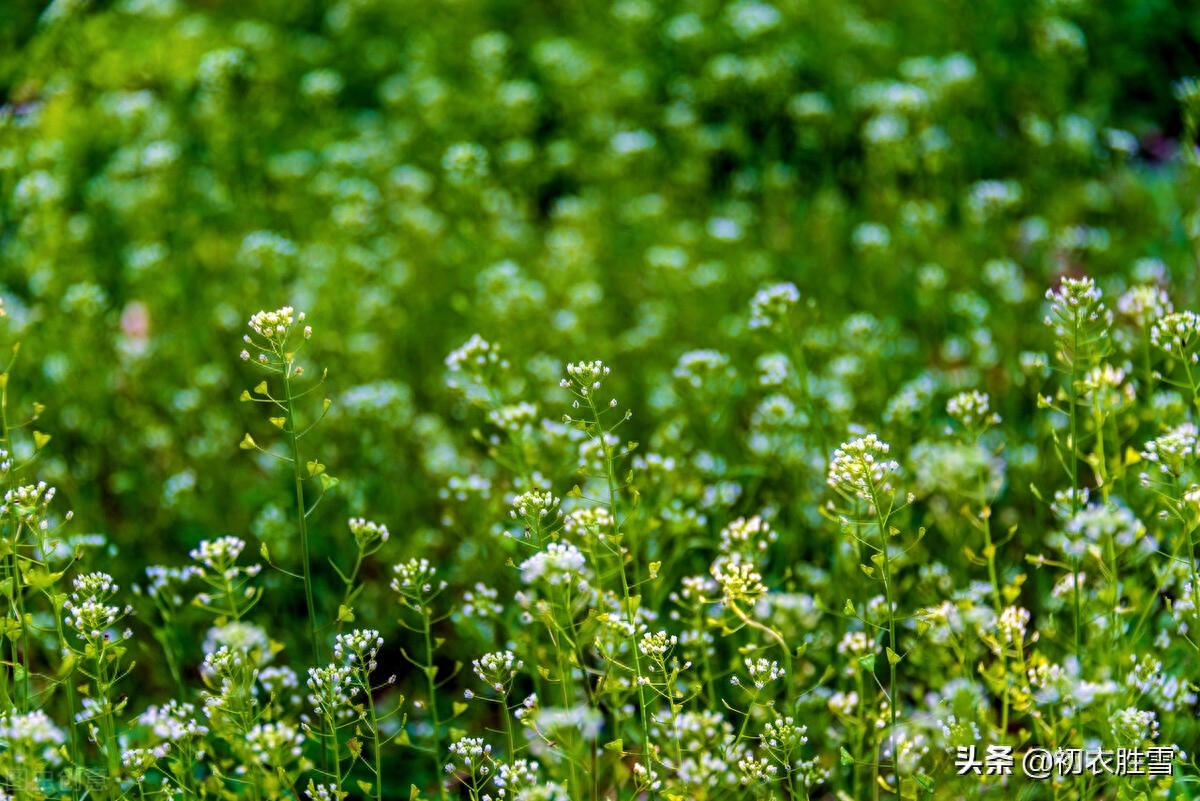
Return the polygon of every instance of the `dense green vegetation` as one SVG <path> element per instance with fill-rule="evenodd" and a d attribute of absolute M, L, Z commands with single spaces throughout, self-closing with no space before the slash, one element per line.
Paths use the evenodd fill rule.
<path fill-rule="evenodd" d="M 21 344 L 2 381 L 0 791 L 21 798 L 251 797 L 653 799 L 934 797 L 1189 798 L 1196 792 L 1200 372 L 1198 155 L 1200 6 L 1166 2 L 680 2 L 548 3 L 18 0 L 0 10 L 0 345 Z M 1170 749 L 1172 776 L 1025 776 L 1021 757 L 1034 748 Z M 959 775 L 959 747 L 1012 746 L 1014 776 Z"/>

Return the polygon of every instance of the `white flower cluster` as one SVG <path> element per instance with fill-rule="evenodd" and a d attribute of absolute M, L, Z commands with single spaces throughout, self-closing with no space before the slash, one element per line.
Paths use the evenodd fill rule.
<path fill-rule="evenodd" d="M 307 685 L 311 691 L 307 699 L 318 715 L 333 716 L 350 712 L 347 708 L 359 689 L 353 679 L 353 669 L 348 666 L 331 665 L 321 668 L 309 668 Z"/>
<path fill-rule="evenodd" d="M 224 578 L 233 579 L 239 571 L 234 565 L 245 546 L 245 542 L 237 537 L 227 536 L 214 540 L 203 540 L 198 547 L 189 552 L 190 557 L 205 567 L 215 571 Z M 255 570 L 250 576 L 259 571 Z"/>
<path fill-rule="evenodd" d="M 537 405 L 524 401 L 518 403 L 506 405 L 488 412 L 488 420 L 502 430 L 512 433 L 520 432 L 534 425 L 538 418 L 538 410 Z"/>
<path fill-rule="evenodd" d="M 661 660 L 665 658 L 678 643 L 678 636 L 670 635 L 665 631 L 660 631 L 656 633 L 646 632 L 638 643 L 638 649 L 644 655 Z"/>
<path fill-rule="evenodd" d="M 151 706 L 137 719 L 140 724 L 149 728 L 156 737 L 167 742 L 178 743 L 191 738 L 199 738 L 208 734 L 208 728 L 197 721 L 195 706 L 172 699 L 162 707 Z"/>
<path fill-rule="evenodd" d="M 797 726 L 791 716 L 777 718 L 764 724 L 761 740 L 763 744 L 770 747 L 789 751 L 797 746 L 807 744 L 807 727 L 802 725 Z"/>
<path fill-rule="evenodd" d="M 1194 423 L 1186 422 L 1179 425 L 1160 436 L 1146 443 L 1140 455 L 1142 459 L 1156 464 L 1162 473 L 1178 477 L 1200 457 L 1200 433 Z"/>
<path fill-rule="evenodd" d="M 405 598 L 419 604 L 427 601 L 447 586 L 445 581 L 436 581 L 437 570 L 424 558 L 414 558 L 393 567 L 394 577 L 391 583 L 391 589 Z"/>
<path fill-rule="evenodd" d="M 158 565 L 147 566 L 145 572 L 149 583 L 146 589 L 150 595 L 157 596 L 176 606 L 181 606 L 184 600 L 177 590 L 178 586 L 183 584 L 199 572 L 197 568 L 189 566 L 179 567 L 173 567 Z"/>
<path fill-rule="evenodd" d="M 891 482 L 892 476 L 899 471 L 899 463 L 886 457 L 890 450 L 890 445 L 880 440 L 875 433 L 845 443 L 835 451 L 828 470 L 827 481 L 829 486 L 848 496 L 852 495 L 873 505 L 879 496 L 892 493 L 894 488 Z"/>
<path fill-rule="evenodd" d="M 1007 643 L 1021 643 L 1024 639 L 1031 614 L 1027 609 L 1013 606 L 1009 606 L 1003 610 L 998 623 L 1001 635 Z"/>
<path fill-rule="evenodd" d="M 1015 181 L 986 180 L 977 182 L 970 187 L 966 203 L 969 216 L 976 222 L 984 222 L 993 217 L 1016 207 L 1020 202 L 1023 194 L 1021 185 Z"/>
<path fill-rule="evenodd" d="M 1160 319 L 1173 312 L 1173 306 L 1166 291 L 1155 285 L 1145 284 L 1133 287 L 1120 296 L 1117 303 L 1117 309 L 1123 315 L 1133 320 L 1143 328 L 1150 326 Z"/>
<path fill-rule="evenodd" d="M 4 742 L 7 748 L 14 751 L 40 751 L 39 757 L 45 762 L 54 765 L 62 763 L 56 747 L 65 744 L 66 736 L 43 710 L 37 710 L 24 714 L 17 714 L 16 709 L 0 714 L 0 742 Z"/>
<path fill-rule="evenodd" d="M 533 523 L 545 518 L 551 514 L 561 501 L 549 491 L 541 492 L 534 490 L 522 493 L 513 499 L 510 515 L 513 520 L 520 519 Z"/>
<path fill-rule="evenodd" d="M 163 743 L 152 749 L 136 748 L 123 751 L 121 755 L 122 766 L 136 782 L 144 782 L 145 774 L 152 769 L 158 760 L 166 757 L 169 753 L 171 747 L 169 743 Z"/>
<path fill-rule="evenodd" d="M 255 725 L 246 735 L 246 740 L 253 754 L 263 766 L 280 767 L 302 755 L 304 736 L 299 730 L 287 723 L 281 721 Z"/>
<path fill-rule="evenodd" d="M 260 311 L 251 317 L 248 324 L 252 330 L 270 342 L 281 342 L 285 340 L 294 322 L 303 322 L 305 318 L 305 313 L 295 314 L 293 307 L 286 306 L 274 311 Z M 311 335 L 311 328 L 305 327 L 305 339 Z"/>
<path fill-rule="evenodd" d="M 118 588 L 109 575 L 101 572 L 94 572 L 76 578 L 73 583 L 74 590 L 69 599 L 64 602 L 64 608 L 66 612 L 65 623 L 72 628 L 85 640 L 99 640 L 106 637 L 106 629 L 115 624 L 118 620 L 132 611 L 132 606 L 121 607 L 109 605 L 108 601 L 114 595 Z M 132 634 L 127 629 L 123 636 L 126 640 Z"/>
<path fill-rule="evenodd" d="M 586 396 L 591 392 L 599 389 L 603 379 L 610 375 L 611 369 L 599 360 L 586 362 L 568 363 L 566 370 L 569 377 L 560 380 L 560 387 L 575 390 L 580 396 Z"/>
<path fill-rule="evenodd" d="M 751 601 L 766 592 L 761 573 L 753 563 L 744 560 L 739 553 L 718 556 L 710 568 L 710 573 L 721 589 L 725 602 Z"/>
<path fill-rule="evenodd" d="M 753 658 L 746 657 L 744 663 L 751 681 L 755 688 L 762 690 L 766 684 L 784 677 L 785 671 L 777 662 L 763 658 Z"/>
<path fill-rule="evenodd" d="M 720 552 L 725 553 L 739 552 L 746 553 L 755 551 L 762 552 L 767 550 L 769 544 L 776 541 L 777 535 L 768 522 L 758 515 L 748 518 L 740 517 L 723 528 L 720 533 Z"/>
<path fill-rule="evenodd" d="M 460 609 L 462 615 L 467 618 L 476 617 L 482 619 L 496 618 L 503 613 L 504 607 L 497 602 L 498 596 L 498 591 L 478 581 L 471 590 L 465 591 L 463 595 L 463 603 Z"/>
<path fill-rule="evenodd" d="M 1200 343 L 1200 316 L 1190 311 L 1168 313 L 1155 322 L 1151 329 L 1151 342 L 1166 353 L 1174 355 L 1193 364 L 1200 362 L 1200 354 L 1197 347 Z"/>
<path fill-rule="evenodd" d="M 492 747 L 479 737 L 464 737 L 450 744 L 449 749 L 452 755 L 460 764 L 456 766 L 453 761 L 446 766 L 446 772 L 453 773 L 458 766 L 464 771 L 473 775 L 477 773 L 482 776 L 490 775 L 492 762 L 491 755 Z"/>
<path fill-rule="evenodd" d="M 751 298 L 749 328 L 753 330 L 776 328 L 782 324 L 791 308 L 798 304 L 801 295 L 794 283 L 784 282 L 762 288 Z"/>
<path fill-rule="evenodd" d="M 729 357 L 725 354 L 715 350 L 693 350 L 681 355 L 673 371 L 674 378 L 694 390 L 701 390 L 708 382 L 721 381 L 732 377 L 733 372 Z"/>
<path fill-rule="evenodd" d="M 1135 707 L 1129 707 L 1117 711 L 1112 718 L 1112 725 L 1115 734 L 1123 741 L 1138 744 L 1157 740 L 1159 733 L 1159 722 L 1155 713 L 1149 710 L 1140 710 Z"/>
<path fill-rule="evenodd" d="M 310 781 L 309 785 L 305 788 L 305 796 L 312 801 L 339 801 L 349 795 L 333 784 L 316 784 Z"/>
<path fill-rule="evenodd" d="M 563 528 L 565 533 L 576 538 L 583 539 L 594 537 L 599 540 L 604 540 L 606 533 L 614 530 L 614 520 L 610 511 L 604 507 L 590 507 L 575 510 L 565 516 L 563 520 Z"/>
<path fill-rule="evenodd" d="M 364 550 L 378 543 L 388 542 L 389 532 L 386 525 L 380 524 L 361 518 L 351 518 L 348 522 L 348 526 L 360 549 Z"/>
<path fill-rule="evenodd" d="M 269 696 L 274 696 L 279 699 L 287 698 L 289 703 L 297 706 L 300 702 L 300 696 L 294 692 L 299 688 L 299 678 L 293 669 L 285 665 L 262 668 L 258 675 L 257 680 Z"/>
<path fill-rule="evenodd" d="M 524 665 L 523 661 L 519 660 L 513 652 L 508 650 L 488 653 L 473 661 L 473 670 L 482 682 L 499 693 L 506 694 L 512 682 Z"/>
<path fill-rule="evenodd" d="M 383 646 L 384 641 L 377 630 L 368 630 L 358 629 L 349 633 L 339 634 L 335 636 L 334 654 L 335 658 L 340 660 L 344 659 L 348 665 L 366 665 L 367 671 L 372 671 L 377 667 L 376 658 L 379 648 Z"/>
<path fill-rule="evenodd" d="M 491 344 L 478 334 L 474 334 L 468 341 L 448 355 L 445 360 L 446 367 L 452 372 L 462 372 L 477 375 L 493 369 L 504 369 L 508 367 L 508 363 L 500 357 L 499 346 Z"/>
<path fill-rule="evenodd" d="M 564 542 L 555 542 L 548 545 L 545 551 L 540 552 L 522 562 L 519 567 L 522 581 L 527 584 L 542 580 L 553 586 L 573 583 L 577 578 L 587 580 L 586 557 L 572 544 Z"/>
<path fill-rule="evenodd" d="M 49 526 L 45 517 L 47 509 L 56 494 L 56 489 L 42 481 L 36 484 L 24 485 L 8 491 L 4 494 L 4 505 L 0 507 L 0 518 L 12 512 L 19 522 L 44 531 Z M 4 455 L 7 464 L 7 451 Z"/>
<path fill-rule="evenodd" d="M 1074 336 L 1076 330 L 1086 325 L 1097 326 L 1105 330 L 1112 324 L 1112 314 L 1101 300 L 1102 294 L 1091 277 L 1077 278 L 1065 277 L 1057 290 L 1049 289 L 1046 293 L 1046 299 L 1050 301 L 1050 314 L 1045 319 L 1045 323 L 1053 329 L 1056 336 L 1062 338 Z"/>
<path fill-rule="evenodd" d="M 270 638 L 264 629 L 252 623 L 240 621 L 231 621 L 222 626 L 210 628 L 205 637 L 203 648 L 204 653 L 214 653 L 224 647 L 252 656 L 258 665 L 271 661 L 273 655 Z"/>
<path fill-rule="evenodd" d="M 1002 421 L 999 415 L 990 411 L 990 399 L 988 395 L 977 390 L 973 390 L 968 392 L 964 391 L 951 398 L 947 403 L 947 413 L 969 431 L 979 429 L 998 424 Z"/>

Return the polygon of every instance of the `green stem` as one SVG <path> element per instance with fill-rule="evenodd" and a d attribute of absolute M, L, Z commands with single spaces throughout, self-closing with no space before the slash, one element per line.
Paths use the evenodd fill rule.
<path fill-rule="evenodd" d="M 381 801 L 382 795 L 381 748 L 377 715 L 368 674 L 364 668 L 362 675 L 362 684 L 367 696 L 367 704 L 372 741 L 372 745 L 375 780 L 375 799 Z"/>
<path fill-rule="evenodd" d="M 618 559 L 618 574 L 620 578 L 627 621 L 631 631 L 630 640 L 639 704 L 639 708 L 644 744 L 643 762 L 646 773 L 646 781 L 651 785 L 652 769 L 650 734 L 648 722 L 648 705 L 644 686 L 638 680 L 642 677 L 634 611 L 624 562 L 622 545 L 618 545 L 616 554 Z M 620 539 L 621 527 L 617 505 L 618 491 L 613 462 L 613 458 L 593 395 L 589 393 L 586 397 L 596 428 L 596 435 L 606 467 L 605 474 L 608 492 L 608 504 L 616 536 Z M 651 801 L 657 797 L 657 791 L 648 785 L 647 791 Z M 636 552 L 632 545 L 629 549 L 636 569 Z"/>
<path fill-rule="evenodd" d="M 304 501 L 302 465 L 298 441 L 298 435 L 292 387 L 292 376 L 294 368 L 291 359 L 285 359 L 284 374 L 285 401 L 287 413 L 287 426 L 291 449 L 298 523 L 300 535 L 303 567 L 303 578 L 308 616 L 308 624 L 314 663 L 314 667 L 322 664 L 316 630 L 316 616 L 313 598 L 307 525 L 307 516 Z"/>
<path fill-rule="evenodd" d="M 429 707 L 433 731 L 434 749 L 433 753 L 434 767 L 434 774 L 437 779 L 441 801 L 448 801 L 448 797 L 445 784 L 441 779 L 441 752 L 440 721 L 436 697 L 436 689 L 435 674 L 433 664 L 434 646 L 431 632 L 432 622 L 428 609 L 422 607 L 421 611 L 423 624 L 423 630 L 426 653 L 426 661 L 424 671 L 427 681 L 429 700 Z"/>

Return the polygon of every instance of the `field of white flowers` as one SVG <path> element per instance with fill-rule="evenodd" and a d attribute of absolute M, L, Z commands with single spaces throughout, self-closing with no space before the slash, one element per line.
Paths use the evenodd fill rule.
<path fill-rule="evenodd" d="M 493 801 L 1016 799 L 1148 801 L 1200 797 L 1200 149 L 1200 13 L 1188 3 L 1068 0 L 830 4 L 804 0 L 618 0 L 602 3 L 489 0 L 12 0 L 0 15 L 0 799 L 401 799 Z"/>

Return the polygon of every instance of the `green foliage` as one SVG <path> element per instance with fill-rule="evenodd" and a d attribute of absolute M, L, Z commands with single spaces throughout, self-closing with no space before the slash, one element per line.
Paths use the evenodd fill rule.
<path fill-rule="evenodd" d="M 958 747 L 1013 746 L 1020 790 L 1028 798 L 1183 798 L 1196 779 L 1200 372 L 1195 263 L 1200 259 L 1198 17 L 1164 2 L 815 3 L 810 0 L 576 3 L 54 1 L 0 6 L 0 344 L 22 344 L 0 376 L 0 659 L 0 778 L 16 797 L 358 798 L 749 798 L 984 797 L 1000 780 L 956 770 Z M 1024 752 L 1179 745 L 1174 778 L 1081 776 L 1037 784 L 1020 775 Z"/>

